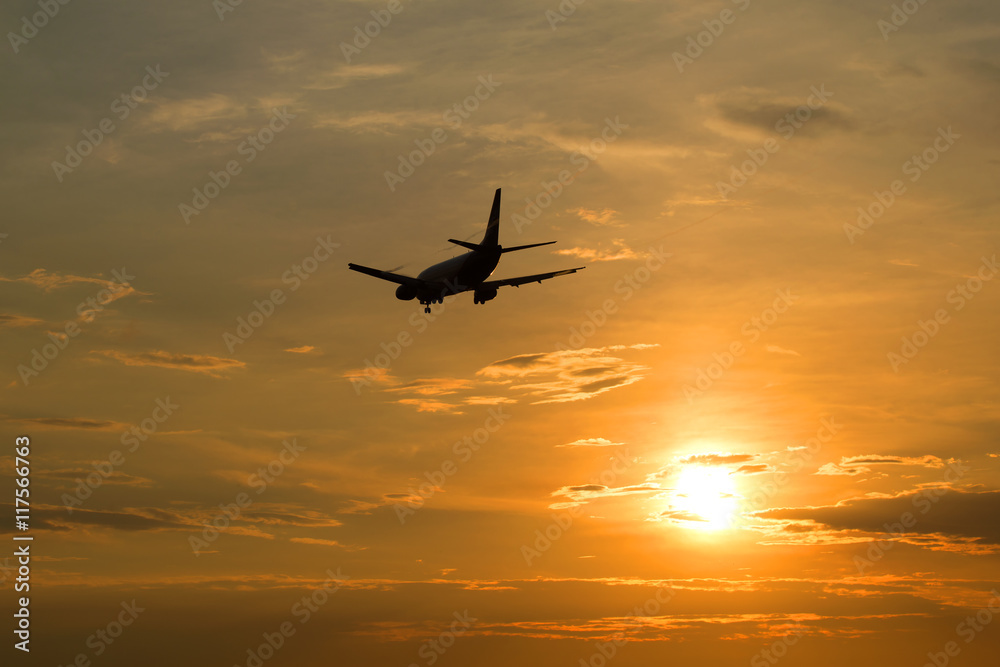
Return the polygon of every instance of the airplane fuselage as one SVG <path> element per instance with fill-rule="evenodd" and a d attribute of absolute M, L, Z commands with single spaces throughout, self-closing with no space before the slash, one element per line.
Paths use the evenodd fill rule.
<path fill-rule="evenodd" d="M 501 253 L 498 247 L 496 252 L 482 251 L 470 251 L 431 266 L 420 273 L 417 278 L 432 284 L 429 289 L 419 291 L 418 296 L 421 301 L 437 301 L 446 296 L 476 289 L 484 281 L 490 276 L 499 263 Z"/>

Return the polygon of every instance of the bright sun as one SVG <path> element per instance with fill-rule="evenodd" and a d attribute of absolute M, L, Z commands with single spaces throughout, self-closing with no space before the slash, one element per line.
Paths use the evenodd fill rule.
<path fill-rule="evenodd" d="M 681 524 L 687 527 L 705 530 L 719 530 L 730 526 L 737 508 L 737 502 L 735 485 L 729 471 L 724 468 L 695 465 L 687 465 L 682 469 L 676 482 L 676 493 L 672 504 L 675 509 L 693 516 Z"/>

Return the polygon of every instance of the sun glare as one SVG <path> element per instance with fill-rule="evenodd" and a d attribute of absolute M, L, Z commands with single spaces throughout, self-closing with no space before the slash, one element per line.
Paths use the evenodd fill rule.
<path fill-rule="evenodd" d="M 682 526 L 705 530 L 717 530 L 729 527 L 733 520 L 737 505 L 735 483 L 726 468 L 696 465 L 687 465 L 682 469 L 676 482 L 676 492 L 672 506 L 683 513 L 692 515 L 691 520 L 684 520 Z"/>

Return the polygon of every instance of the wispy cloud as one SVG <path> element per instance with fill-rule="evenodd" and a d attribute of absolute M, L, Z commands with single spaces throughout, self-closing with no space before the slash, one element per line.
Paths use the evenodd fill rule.
<path fill-rule="evenodd" d="M 642 494 L 657 493 L 664 490 L 658 484 L 651 482 L 645 482 L 640 484 L 620 487 L 610 487 L 599 484 L 588 484 L 562 487 L 551 494 L 553 496 L 560 496 L 569 498 L 571 502 L 565 502 L 552 505 L 555 510 L 573 506 L 581 505 L 598 498 L 615 497 Z"/>
<path fill-rule="evenodd" d="M 396 401 L 400 404 L 416 407 L 418 412 L 443 413 L 462 414 L 462 411 L 457 406 L 453 404 L 435 400 L 414 398 L 402 399 Z"/>
<path fill-rule="evenodd" d="M 597 438 L 581 439 L 573 442 L 557 445 L 555 447 L 602 447 L 623 445 L 624 443 L 615 442 L 599 437 Z"/>
<path fill-rule="evenodd" d="M 343 373 L 342 377 L 348 380 L 360 382 L 364 384 L 371 383 L 383 384 L 390 385 L 395 384 L 399 381 L 392 375 L 388 369 L 371 366 L 370 367 L 359 369 L 351 369 Z"/>
<path fill-rule="evenodd" d="M 648 345 L 633 346 L 614 346 L 518 355 L 494 362 L 478 371 L 477 375 L 502 383 L 509 383 L 513 390 L 521 391 L 538 399 L 535 404 L 584 400 L 600 395 L 613 389 L 629 385 L 642 379 L 649 368 L 608 353 L 614 351 L 646 349 Z M 532 382 L 518 383 L 529 378 Z"/>
<path fill-rule="evenodd" d="M 461 405 L 499 405 L 519 402 L 517 397 L 476 394 L 464 397 L 459 394 L 481 390 L 485 385 L 495 392 L 497 386 L 532 397 L 535 404 L 584 400 L 633 383 L 643 378 L 648 367 L 614 356 L 610 352 L 639 351 L 657 347 L 648 343 L 518 355 L 492 363 L 478 371 L 474 379 L 448 377 L 419 379 L 404 382 L 376 368 L 350 370 L 343 375 L 349 379 L 384 384 L 383 391 L 407 396 L 395 402 L 414 407 L 419 411 L 461 414 Z M 453 403 L 442 399 L 453 396 Z"/>
<path fill-rule="evenodd" d="M 756 455 L 743 453 L 727 453 L 711 452 L 709 453 L 702 453 L 683 456 L 676 459 L 679 464 L 688 464 L 712 466 L 720 466 L 744 463 L 752 461 Z"/>
<path fill-rule="evenodd" d="M 284 52 L 279 52 L 262 49 L 262 56 L 270 70 L 286 76 L 295 76 L 303 89 L 324 91 L 345 87 L 353 81 L 372 79 L 390 76 L 405 72 L 407 68 L 405 64 L 393 63 L 371 64 L 359 63 L 347 64 L 343 62 L 332 62 L 327 59 L 318 59 L 301 49 Z"/>
<path fill-rule="evenodd" d="M 221 373 L 247 366 L 244 362 L 234 359 L 223 358 L 210 355 L 188 354 L 181 354 L 162 351 L 153 351 L 141 353 L 129 353 L 116 350 L 97 350 L 92 353 L 114 359 L 128 366 L 149 367 L 156 367 L 193 372 L 204 373 L 213 377 L 222 377 Z"/>
<path fill-rule="evenodd" d="M 406 67 L 399 64 L 373 64 L 367 65 L 358 63 L 347 66 L 340 66 L 330 69 L 318 69 L 311 72 L 305 77 L 303 88 L 309 90 L 333 90 L 345 87 L 354 81 L 376 79 L 400 74 L 406 71 Z"/>
<path fill-rule="evenodd" d="M 709 520 L 702 516 L 686 510 L 665 510 L 659 514 L 659 517 L 675 523 L 683 524 L 685 522 L 706 522 Z"/>
<path fill-rule="evenodd" d="M 462 414 L 460 404 L 447 402 L 439 399 L 470 389 L 473 384 L 470 380 L 446 377 L 440 378 L 423 378 L 401 383 L 390 377 L 386 377 L 383 382 L 391 386 L 384 387 L 383 391 L 410 396 L 396 400 L 398 404 L 415 407 L 420 412 Z M 497 401 L 479 403 L 467 400 L 468 404 L 495 404 Z"/>
<path fill-rule="evenodd" d="M 77 320 L 83 322 L 91 322 L 96 314 L 115 301 L 133 295 L 150 296 L 150 293 L 137 290 L 129 284 L 98 277 L 79 276 L 71 274 L 50 273 L 45 269 L 40 268 L 18 278 L 0 277 L 0 282 L 25 283 L 41 289 L 47 293 L 80 284 L 101 285 L 104 289 L 100 290 L 86 303 L 81 301 L 77 309 Z M 1 314 L 0 319 L 0 327 L 16 327 L 42 324 L 42 320 L 11 314 Z M 53 336 L 62 337 L 66 335 L 60 332 L 54 332 Z"/>
<path fill-rule="evenodd" d="M 229 123 L 247 120 L 249 115 L 248 105 L 230 96 L 217 93 L 194 98 L 170 99 L 160 98 L 149 100 L 150 107 L 143 115 L 141 123 L 153 131 L 169 130 L 175 132 L 185 132 L 196 131 L 214 124 Z"/>
<path fill-rule="evenodd" d="M 49 273 L 45 268 L 38 268 L 26 275 L 18 278 L 9 278 L 0 276 L 0 281 L 7 282 L 20 282 L 29 284 L 40 288 L 47 292 L 79 283 L 90 283 L 105 286 L 111 285 L 111 281 L 99 278 L 79 276 L 69 274 Z"/>
<path fill-rule="evenodd" d="M 648 474 L 647 479 L 651 481 L 657 481 L 673 477 L 681 473 L 687 466 L 698 466 L 728 468 L 730 474 L 741 474 L 750 475 L 768 471 L 772 467 L 763 463 L 755 463 L 761 456 L 756 454 L 724 452 L 702 452 L 688 455 L 675 456 L 672 461 L 655 471 Z"/>
<path fill-rule="evenodd" d="M 369 514 L 374 510 L 385 505 L 385 502 L 379 503 L 354 499 L 349 499 L 346 506 L 337 510 L 337 514 Z M 311 484 L 304 484 L 312 488 L 317 485 Z"/>
<path fill-rule="evenodd" d="M 489 396 L 472 396 L 464 399 L 464 403 L 471 405 L 489 405 L 512 404 L 517 403 L 517 400 L 509 397 Z"/>
<path fill-rule="evenodd" d="M 79 276 L 71 274 L 61 274 L 57 272 L 51 273 L 43 268 L 38 268 L 23 276 L 16 278 L 11 278 L 0 276 L 0 282 L 17 282 L 29 284 L 42 289 L 47 292 L 71 286 L 77 284 L 93 284 L 112 289 L 118 292 L 125 292 L 125 294 L 136 293 L 129 285 L 120 283 L 115 280 L 97 277 Z"/>
<path fill-rule="evenodd" d="M 799 352 L 781 347 L 773 344 L 769 344 L 765 347 L 767 351 L 772 353 L 793 356 L 802 356 Z"/>
<path fill-rule="evenodd" d="M 294 537 L 289 540 L 296 543 L 321 546 L 334 547 L 343 549 L 348 547 L 334 540 L 330 540 L 317 538 L 301 537 Z"/>
<path fill-rule="evenodd" d="M 155 482 L 151 479 L 126 473 L 116 469 L 114 474 L 103 479 L 102 485 L 113 485 L 148 488 L 154 486 Z M 38 474 L 45 478 L 75 482 L 86 477 L 94 472 L 94 468 L 66 468 L 54 470 L 47 470 Z"/>
<path fill-rule="evenodd" d="M 927 455 L 920 457 L 909 457 L 889 455 L 878 455 L 873 454 L 842 457 L 839 463 L 826 463 L 817 470 L 816 475 L 841 476 L 853 476 L 871 472 L 871 465 L 895 465 L 918 466 L 930 468 L 944 468 L 945 462 L 937 456 Z"/>
<path fill-rule="evenodd" d="M 575 214 L 582 220 L 596 225 L 603 226 L 618 225 L 617 217 L 618 213 L 614 210 L 609 208 L 604 208 L 599 211 L 597 210 L 580 207 L 573 209 L 569 209 L 569 212 Z"/>
<path fill-rule="evenodd" d="M 314 126 L 319 128 L 328 127 L 353 132 L 359 134 L 393 134 L 401 130 L 424 127 L 437 127 L 443 124 L 441 115 L 437 113 L 416 111 L 399 111 L 395 112 L 377 111 L 371 111 L 352 116 L 332 115 L 318 117 L 314 122 Z"/>
<path fill-rule="evenodd" d="M 43 428 L 90 430 L 102 430 L 107 431 L 127 428 L 127 424 L 113 421 L 78 418 L 42 417 L 32 418 L 20 418 L 4 417 L 5 421 L 29 424 Z"/>
<path fill-rule="evenodd" d="M 748 475 L 757 474 L 774 471 L 772 466 L 765 464 L 749 464 L 741 466 L 735 470 L 732 474 L 744 474 Z"/>
<path fill-rule="evenodd" d="M 31 326 L 41 324 L 43 321 L 39 319 L 20 315 L 5 313 L 0 313 L 0 327 L 12 327 L 10 328 Z"/>
<path fill-rule="evenodd" d="M 628 260 L 638 259 L 642 256 L 627 246 L 623 240 L 616 239 L 611 242 L 611 248 L 603 248 L 596 249 L 581 247 L 577 247 L 555 250 L 554 254 L 577 257 L 589 261 L 605 261 Z"/>
<path fill-rule="evenodd" d="M 468 388 L 472 385 L 471 381 L 454 378 L 426 378 L 396 385 L 385 390 L 390 392 L 409 393 L 421 396 L 438 396 L 451 395 Z"/>

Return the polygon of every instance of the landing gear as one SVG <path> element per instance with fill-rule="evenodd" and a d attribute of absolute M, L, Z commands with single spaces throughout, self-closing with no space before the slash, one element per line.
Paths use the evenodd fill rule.
<path fill-rule="evenodd" d="M 444 296 L 437 298 L 432 298 L 428 300 L 421 300 L 420 302 L 424 307 L 424 313 L 431 313 L 431 305 L 437 303 L 444 303 Z"/>

